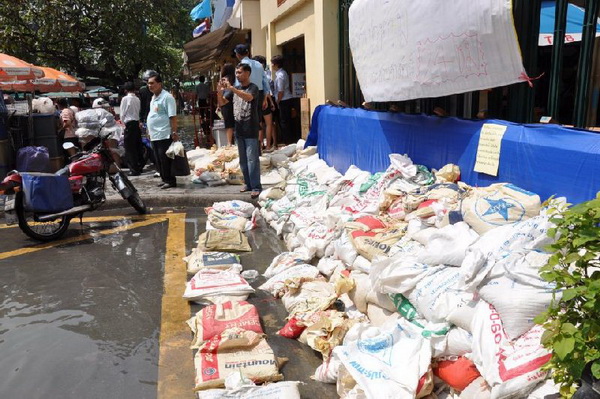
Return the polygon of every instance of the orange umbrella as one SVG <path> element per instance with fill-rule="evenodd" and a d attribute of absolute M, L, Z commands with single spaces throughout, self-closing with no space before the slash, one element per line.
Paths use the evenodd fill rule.
<path fill-rule="evenodd" d="M 43 77 L 44 73 L 42 69 L 12 56 L 0 52 L 0 81 L 34 79 Z"/>
<path fill-rule="evenodd" d="M 85 87 L 83 83 L 78 81 L 76 78 L 49 67 L 39 67 L 39 69 L 43 71 L 45 77 L 34 79 L 6 81 L 0 81 L 0 90 L 8 91 L 29 92 L 38 91 L 43 93 L 54 92 L 68 92 L 83 91 Z"/>
<path fill-rule="evenodd" d="M 66 91 L 71 92 L 78 91 L 82 91 L 85 89 L 85 85 L 72 76 L 52 68 L 48 67 L 40 67 L 44 73 L 44 77 L 33 80 L 33 83 L 42 86 L 53 86 L 57 88 L 57 90 L 52 90 L 46 91 Z"/>

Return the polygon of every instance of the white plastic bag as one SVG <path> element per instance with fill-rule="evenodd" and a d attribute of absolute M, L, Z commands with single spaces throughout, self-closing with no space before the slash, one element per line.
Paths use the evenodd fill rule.
<path fill-rule="evenodd" d="M 173 141 L 165 153 L 167 157 L 168 157 L 174 160 L 175 156 L 185 157 L 185 150 L 182 143 L 179 141 Z"/>

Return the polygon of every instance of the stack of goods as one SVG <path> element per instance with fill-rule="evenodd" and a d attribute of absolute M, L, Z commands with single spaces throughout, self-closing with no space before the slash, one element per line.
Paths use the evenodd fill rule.
<path fill-rule="evenodd" d="M 243 185 L 243 176 L 240 168 L 237 147 L 233 146 L 208 149 L 199 148 L 186 152 L 190 167 L 194 171 L 191 181 L 197 184 L 213 187 L 226 184 Z M 263 185 L 273 185 L 281 182 L 288 178 L 289 171 L 286 167 L 289 163 L 316 154 L 316 147 L 311 147 L 304 149 L 304 143 L 302 139 L 298 144 L 292 144 L 269 153 L 265 153 L 260 157 L 261 175 L 261 181 Z"/>
<path fill-rule="evenodd" d="M 451 163 L 436 171 L 414 163 L 407 155 L 392 154 L 387 171 L 373 174 L 351 166 L 343 176 L 314 154 L 287 164 L 290 178 L 262 192 L 259 201 L 263 218 L 284 239 L 289 251 L 276 257 L 263 275 L 269 280 L 259 288 L 282 300 L 290 316 L 279 334 L 302 341 L 322 354 L 324 361 L 314 374 L 316 380 L 336 384 L 341 397 L 392 398 L 450 397 L 455 398 L 522 398 L 557 389 L 547 380 L 548 371 L 543 368 L 552 355 L 539 343 L 544 330 L 532 320 L 560 294 L 552 284 L 540 279 L 538 272 L 551 256 L 543 249 L 553 240 L 546 234 L 552 226 L 548 209 L 560 206 L 560 200 L 552 200 L 551 206 L 543 207 L 538 195 L 506 183 L 499 183 L 486 187 L 471 187 L 460 181 L 460 169 Z"/>
<path fill-rule="evenodd" d="M 196 372 L 195 387 L 199 398 L 238 398 L 263 397 L 275 399 L 280 391 L 293 399 L 300 399 L 296 381 L 259 387 L 254 384 L 279 381 L 284 377 L 278 372 L 283 360 L 277 358 L 265 338 L 257 309 L 245 300 L 255 291 L 242 275 L 242 266 L 238 255 L 227 251 L 252 251 L 244 232 L 256 226 L 257 211 L 253 205 L 242 201 L 215 202 L 212 207 L 206 209 L 208 216 L 207 231 L 200 235 L 197 247 L 185 259 L 188 273 L 193 276 L 186 285 L 184 298 L 205 306 L 187 321 L 194 335 L 191 346 L 196 352 L 194 361 Z M 234 391 L 236 396 L 230 396 Z"/>

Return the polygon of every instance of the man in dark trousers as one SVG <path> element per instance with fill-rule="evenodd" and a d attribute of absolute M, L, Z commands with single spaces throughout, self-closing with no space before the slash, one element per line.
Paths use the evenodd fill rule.
<path fill-rule="evenodd" d="M 250 191 L 253 199 L 258 197 L 262 189 L 260 178 L 259 147 L 258 139 L 259 127 L 259 89 L 255 84 L 250 82 L 250 77 L 252 70 L 251 66 L 245 63 L 241 63 L 237 65 L 235 73 L 239 85 L 233 86 L 226 78 L 222 79 L 218 86 L 218 97 L 219 107 L 227 104 L 228 100 L 224 98 L 223 93 L 226 89 L 233 92 L 233 108 L 235 123 L 235 133 L 241 169 L 244 177 L 245 185 L 240 191 L 243 192 Z"/>
<path fill-rule="evenodd" d="M 141 102 L 135 94 L 135 88 L 133 82 L 125 82 L 124 89 L 127 95 L 122 98 L 120 105 L 120 118 L 125 126 L 125 135 L 124 140 L 125 156 L 130 169 L 130 175 L 135 176 L 140 175 L 143 169 L 144 164 L 143 157 L 143 153 L 140 123 L 140 114 Z"/>
<path fill-rule="evenodd" d="M 176 178 L 171 170 L 172 164 L 172 159 L 167 156 L 166 152 L 173 141 L 178 141 L 179 139 L 177 132 L 177 111 L 175 98 L 167 91 L 163 89 L 162 80 L 158 74 L 149 78 L 148 83 L 148 88 L 153 94 L 147 121 L 148 130 L 155 156 L 156 164 L 162 180 L 161 189 L 168 189 L 176 186 Z"/>

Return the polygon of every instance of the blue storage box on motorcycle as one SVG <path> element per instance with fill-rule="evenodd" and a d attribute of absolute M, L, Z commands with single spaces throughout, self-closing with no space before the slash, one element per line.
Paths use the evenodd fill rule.
<path fill-rule="evenodd" d="M 22 178 L 23 190 L 25 197 L 25 205 L 29 210 L 48 213 L 59 212 L 69 209 L 73 207 L 73 198 L 67 176 L 60 176 L 52 174 L 42 173 L 22 173 Z"/>

